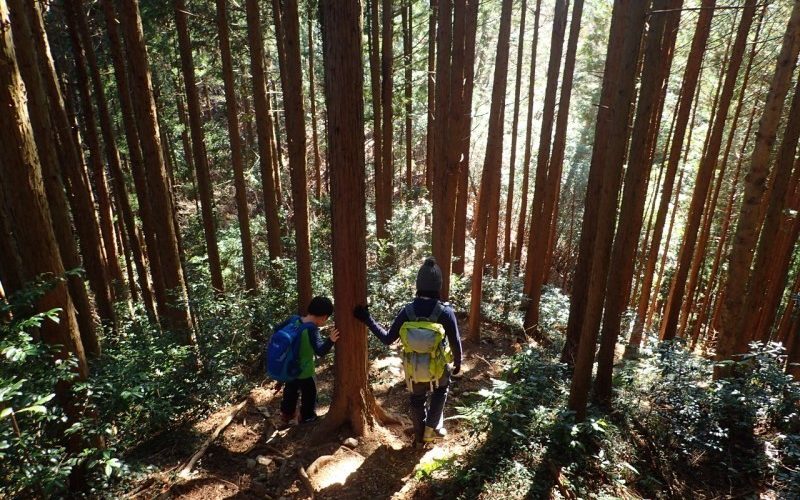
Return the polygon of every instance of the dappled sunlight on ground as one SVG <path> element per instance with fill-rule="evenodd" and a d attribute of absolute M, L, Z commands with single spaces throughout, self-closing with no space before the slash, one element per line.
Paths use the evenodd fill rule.
<path fill-rule="evenodd" d="M 317 499 L 391 498 L 395 499 L 430 498 L 432 494 L 427 478 L 439 471 L 443 464 L 455 461 L 476 445 L 478 437 L 470 436 L 464 421 L 458 418 L 447 418 L 448 437 L 428 449 L 411 448 L 412 434 L 408 411 L 408 396 L 402 376 L 402 361 L 396 354 L 373 359 L 370 365 L 370 382 L 377 401 L 388 411 L 400 417 L 403 424 L 376 428 L 370 435 L 355 439 L 347 428 L 340 429 L 320 442 L 311 441 L 318 422 L 278 430 L 281 393 L 268 381 L 251 392 L 247 403 L 198 461 L 188 480 L 180 483 L 165 470 L 150 476 L 151 485 L 133 497 L 150 498 L 168 492 L 174 498 L 190 499 L 309 498 L 312 488 Z M 461 374 L 453 379 L 445 417 L 456 417 L 455 407 L 462 405 L 469 395 L 491 385 L 491 380 L 503 373 L 499 357 L 515 352 L 515 338 L 495 332 L 477 347 L 466 344 Z M 319 397 L 318 414 L 323 416 L 328 410 L 332 393 L 332 364 L 328 358 L 319 365 L 317 376 Z M 234 405 L 218 411 L 191 427 L 191 432 L 199 444 L 216 429 Z M 172 449 L 174 463 L 181 466 L 199 445 L 193 442 L 179 451 Z"/>

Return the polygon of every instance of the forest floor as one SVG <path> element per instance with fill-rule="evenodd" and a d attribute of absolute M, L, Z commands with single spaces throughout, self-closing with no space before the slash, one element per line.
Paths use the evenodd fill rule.
<path fill-rule="evenodd" d="M 347 428 L 321 439 L 314 431 L 321 421 L 278 430 L 280 392 L 275 391 L 273 382 L 267 381 L 250 391 L 245 405 L 209 446 L 190 474 L 182 477 L 178 474 L 192 456 L 232 412 L 236 404 L 220 409 L 201 421 L 161 436 L 141 447 L 148 451 L 135 458 L 151 467 L 152 472 L 127 494 L 126 498 L 235 499 L 266 498 L 369 499 L 431 499 L 435 494 L 423 478 L 439 463 L 459 457 L 476 444 L 476 439 L 457 418 L 446 421 L 448 436 L 431 448 L 417 450 L 411 446 L 411 423 L 408 417 L 408 396 L 402 374 L 399 346 L 394 345 L 391 355 L 373 358 L 370 369 L 370 378 L 374 395 L 383 408 L 402 419 L 404 424 L 379 428 L 366 437 L 353 439 Z M 461 374 L 453 378 L 445 413 L 445 418 L 455 416 L 455 410 L 469 394 L 491 386 L 493 378 L 499 378 L 503 371 L 502 358 L 519 351 L 521 346 L 510 334 L 487 326 L 480 346 L 465 344 Z M 317 412 L 322 418 L 327 411 L 333 387 L 333 367 L 330 355 L 317 369 L 318 400 Z"/>

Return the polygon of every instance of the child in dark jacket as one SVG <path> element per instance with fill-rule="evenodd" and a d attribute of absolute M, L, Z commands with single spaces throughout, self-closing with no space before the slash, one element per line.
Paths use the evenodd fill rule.
<path fill-rule="evenodd" d="M 442 284 L 441 270 L 433 257 L 429 257 L 418 271 L 416 282 L 416 298 L 400 310 L 388 331 L 375 322 L 366 306 L 357 306 L 354 311 L 354 316 L 361 321 L 386 345 L 393 343 L 400 337 L 400 329 L 406 321 L 415 321 L 419 318 L 427 318 L 440 311 L 434 321 L 444 327 L 445 337 L 442 341 L 442 346 L 445 350 L 449 347 L 453 355 L 453 367 L 447 365 L 441 378 L 434 384 L 422 382 L 411 383 L 410 403 L 415 436 L 415 445 L 433 442 L 447 435 L 442 422 L 443 412 L 449 389 L 450 377 L 460 372 L 462 357 L 462 347 L 457 322 L 452 307 L 439 301 Z M 409 318 L 408 308 L 412 308 L 415 318 Z M 429 390 L 432 392 L 429 404 L 427 401 Z"/>
<path fill-rule="evenodd" d="M 289 425 L 293 423 L 296 415 L 298 392 L 301 396 L 301 400 L 299 422 L 306 423 L 317 420 L 316 409 L 315 356 L 324 357 L 331 349 L 340 336 L 337 328 L 332 329 L 329 339 L 323 340 L 320 334 L 319 328 L 325 325 L 334 310 L 333 304 L 329 298 L 318 296 L 313 298 L 308 307 L 308 313 L 304 316 L 294 315 L 275 327 L 275 332 L 295 321 L 301 323 L 299 358 L 300 372 L 297 378 L 289 382 L 285 383 L 281 405 L 281 417 L 283 425 Z"/>

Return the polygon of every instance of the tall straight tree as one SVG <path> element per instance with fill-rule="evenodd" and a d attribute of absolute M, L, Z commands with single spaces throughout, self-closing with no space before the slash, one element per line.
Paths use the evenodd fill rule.
<path fill-rule="evenodd" d="M 146 174 L 133 103 L 122 40 L 119 30 L 119 24 L 113 0 L 102 0 L 104 14 L 109 41 L 109 46 L 119 98 L 120 107 L 128 149 L 130 169 L 133 175 L 134 185 L 138 202 L 138 211 L 142 224 L 144 240 L 138 239 L 142 254 L 146 256 L 150 275 L 153 283 L 154 297 L 145 302 L 163 303 L 166 299 L 162 297 L 164 289 L 160 258 L 156 250 L 158 246 L 156 240 L 153 216 L 147 184 Z M 144 296 L 151 295 L 147 281 L 148 272 L 139 277 Z M 154 307 L 149 312 L 153 319 L 157 319 L 157 312 Z"/>
<path fill-rule="evenodd" d="M 85 52 L 86 59 L 89 65 L 89 74 L 91 79 L 105 151 L 108 166 L 115 200 L 117 200 L 120 222 L 125 229 L 126 236 L 132 241 L 138 242 L 138 236 L 126 184 L 111 118 L 111 116 L 99 67 L 91 40 L 90 32 L 82 0 L 71 0 L 67 3 L 70 10 L 74 12 L 80 40 Z M 151 311 L 154 307 L 147 285 L 146 276 L 147 276 L 143 253 L 139 244 L 132 246 L 132 255 L 139 277 L 146 308 Z M 135 283 L 130 282 L 130 288 L 135 291 Z"/>
<path fill-rule="evenodd" d="M 761 207 L 767 187 L 766 180 L 769 170 L 770 156 L 782 113 L 784 100 L 788 92 L 800 49 L 800 0 L 795 0 L 783 41 L 776 68 L 757 131 L 755 144 L 745 182 L 744 198 L 740 209 L 732 247 L 728 261 L 728 275 L 725 288 L 725 297 L 722 312 L 722 330 L 719 336 L 716 360 L 725 360 L 745 352 L 749 338 L 743 330 L 743 307 L 749 279 L 751 274 L 751 265 L 762 223 Z M 725 376 L 731 373 L 729 367 L 717 367 L 714 376 Z"/>
<path fill-rule="evenodd" d="M 298 7 L 297 0 L 272 0 L 276 26 L 281 24 L 283 37 L 278 37 L 279 52 L 283 52 L 285 56 L 279 57 L 281 78 L 283 93 L 294 213 L 293 218 L 295 230 L 298 292 L 298 308 L 303 311 L 312 298 L 311 277 L 311 263 L 308 218 L 308 205 L 307 196 L 305 114 L 303 106 L 302 83 L 302 69 L 300 55 L 300 40 Z"/>
<path fill-rule="evenodd" d="M 5 0 L 0 0 L 0 60 L 0 107 L 4 110 L 0 115 L 0 154 L 4 160 L 0 164 L 0 205 L 13 235 L 21 265 L 19 272 L 22 283 L 31 282 L 39 277 L 61 278 L 65 272 L 52 226 L 52 221 L 45 191 L 39 158 L 25 102 L 26 89 L 19 72 L 10 28 L 9 11 Z M 62 356 L 71 351 L 77 358 L 80 377 L 85 379 L 88 374 L 88 366 L 82 345 L 73 305 L 66 282 L 55 280 L 51 289 L 36 301 L 36 311 L 41 313 L 57 309 L 61 310 L 58 314 L 59 321 L 44 320 L 39 330 L 44 343 L 62 345 Z"/>
<path fill-rule="evenodd" d="M 570 308 L 570 323 L 580 325 L 580 337 L 567 407 L 575 413 L 578 421 L 582 421 L 585 417 L 596 347 L 596 339 L 601 319 L 605 287 L 610 265 L 610 257 L 617 211 L 617 201 L 627 144 L 629 139 L 629 119 L 636 95 L 635 87 L 639 65 L 639 52 L 647 13 L 651 2 L 638 0 L 615 0 L 613 9 L 600 105 L 597 116 L 594 145 L 586 195 L 586 205 L 582 227 L 579 260 L 589 261 L 583 268 L 589 272 L 583 281 L 587 286 L 587 298 L 582 309 Z"/>
<path fill-rule="evenodd" d="M 331 181 L 335 316 L 341 336 L 336 348 L 334 370 L 335 376 L 332 404 L 319 432 L 328 432 L 348 422 L 356 435 L 364 435 L 379 423 L 386 422 L 385 415 L 373 396 L 368 383 L 367 354 L 367 338 L 362 324 L 352 316 L 352 310 L 357 304 L 366 304 L 366 212 L 363 77 L 361 42 L 361 6 L 359 0 L 320 0 L 320 13 L 324 58 L 326 107 L 328 118 L 328 162 Z"/>
<path fill-rule="evenodd" d="M 641 287 L 639 302 L 634 320 L 633 333 L 625 354 L 632 357 L 636 355 L 643 330 L 643 325 L 652 289 L 655 267 L 657 263 L 663 229 L 665 224 L 679 163 L 683 151 L 684 141 L 703 60 L 709 36 L 716 0 L 703 0 L 697 22 L 683 77 L 683 83 L 681 88 L 676 121 L 661 193 L 661 198 L 654 225 L 653 233 L 644 273 L 644 281 Z M 568 329 L 568 336 L 562 359 L 570 359 L 574 356 L 577 333 L 575 329 Z M 580 289 L 575 289 L 580 293 Z"/>
<path fill-rule="evenodd" d="M 314 12 L 313 8 L 309 8 L 307 19 L 308 49 L 309 100 L 311 118 L 312 148 L 315 177 L 315 197 L 320 200 L 322 193 L 322 184 L 321 159 L 318 132 L 317 117 L 315 59 L 316 55 L 314 45 Z"/>
<path fill-rule="evenodd" d="M 394 177 L 394 154 L 393 97 L 394 85 L 393 80 L 394 58 L 393 44 L 394 32 L 394 0 L 383 0 L 382 9 L 381 74 L 381 92 L 382 120 L 381 131 L 383 135 L 382 142 L 382 160 L 381 197 L 379 201 L 383 206 L 381 213 L 382 220 L 376 222 L 376 235 L 378 239 L 386 239 L 390 236 L 388 228 L 391 221 L 393 212 L 392 205 Z"/>
<path fill-rule="evenodd" d="M 113 323 L 115 316 L 109 284 L 101 235 L 87 178 L 84 174 L 85 170 L 79 146 L 75 140 L 56 73 L 39 5 L 34 2 L 24 2 L 25 13 L 32 29 L 37 60 L 50 107 L 51 116 L 54 122 L 58 143 L 63 153 L 59 157 L 62 169 L 61 173 L 69 193 L 68 200 L 71 206 L 75 225 L 79 238 L 81 255 L 86 269 L 87 276 L 101 320 Z"/>
<path fill-rule="evenodd" d="M 58 152 L 55 145 L 54 130 L 49 112 L 50 106 L 46 93 L 42 75 L 34 46 L 35 39 L 31 25 L 30 12 L 21 0 L 12 0 L 8 3 L 11 8 L 10 14 L 14 27 L 12 31 L 15 52 L 20 73 L 23 78 L 28 99 L 27 108 L 40 162 L 44 187 L 51 213 L 54 235 L 64 267 L 68 270 L 80 268 L 82 264 L 71 228 L 69 207 L 60 171 Z M 91 303 L 82 277 L 74 274 L 68 277 L 69 292 L 75 305 L 77 322 L 80 329 L 81 341 L 89 355 L 96 356 L 100 355 L 100 344 L 97 333 L 96 313 Z"/>
<path fill-rule="evenodd" d="M 379 0 L 369 0 L 368 28 L 370 87 L 373 121 L 372 133 L 373 147 L 374 184 L 376 232 L 383 235 L 384 231 L 383 226 L 385 219 L 383 212 L 384 205 L 381 201 L 383 182 L 383 170 L 382 166 L 383 156 L 382 110 L 381 101 L 382 94 L 381 87 L 380 25 L 380 17 Z"/>
<path fill-rule="evenodd" d="M 746 0 L 733 46 L 727 72 L 717 108 L 717 112 L 704 156 L 699 166 L 684 234 L 684 240 L 680 250 L 677 268 L 672 283 L 663 318 L 660 338 L 665 339 L 674 338 L 677 330 L 681 302 L 685 299 L 684 294 L 691 261 L 694 252 L 703 212 L 713 175 L 716 168 L 724 134 L 725 126 L 742 62 L 750 29 L 755 16 L 756 8 L 755 0 Z"/>
<path fill-rule="evenodd" d="M 528 207 L 530 168 L 532 153 L 532 137 L 536 71 L 536 62 L 538 46 L 541 0 L 537 0 L 534 15 L 533 38 L 531 50 L 531 57 L 528 90 L 528 104 L 526 124 L 526 134 L 523 164 L 523 178 L 520 195 L 520 208 L 516 236 L 516 248 L 514 260 L 518 265 L 521 261 L 522 249 L 524 240 Z"/>
<path fill-rule="evenodd" d="M 179 253 L 176 231 L 171 212 L 171 202 L 166 167 L 162 151 L 156 108 L 138 4 L 138 0 L 120 0 L 123 33 L 130 67 L 132 98 L 139 105 L 135 107 L 136 117 L 147 176 L 147 185 L 158 246 L 150 251 L 159 255 L 164 290 L 157 297 L 160 316 L 164 319 L 166 327 L 183 336 L 184 343 L 192 345 L 195 341 Z M 167 292 L 172 296 L 167 299 Z"/>
<path fill-rule="evenodd" d="M 547 270 L 543 268 L 543 255 L 549 235 L 545 219 L 549 220 L 550 215 L 543 213 L 547 187 L 551 184 L 548 179 L 552 134 L 555 122 L 556 97 L 567 21 L 567 0 L 556 0 L 550 47 L 550 57 L 548 65 L 547 80 L 542 115 L 542 122 L 537 160 L 537 166 L 531 217 L 528 250 L 526 262 L 524 292 L 527 297 L 526 305 L 525 326 L 526 331 L 531 331 L 537 327 L 541 289 Z"/>
<path fill-rule="evenodd" d="M 97 116 L 93 106 L 88 71 L 89 62 L 88 57 L 89 48 L 82 43 L 78 32 L 77 19 L 78 15 L 73 1 L 65 3 L 65 13 L 70 41 L 75 62 L 74 66 L 86 140 L 89 151 L 89 159 L 98 209 L 100 226 L 106 258 L 106 262 L 109 276 L 113 281 L 112 290 L 115 296 L 121 292 L 124 282 L 119 260 L 113 226 L 113 218 L 111 196 L 108 186 L 106 173 L 101 150 L 101 144 L 97 132 Z"/>
<path fill-rule="evenodd" d="M 428 29 L 427 75 L 427 102 L 426 125 L 426 149 L 425 172 L 425 184 L 429 192 L 432 192 L 433 176 L 433 154 L 434 136 L 433 125 L 435 117 L 434 109 L 435 105 L 435 83 L 437 18 L 438 0 L 430 0 L 430 9 Z"/>
<path fill-rule="evenodd" d="M 662 109 L 658 104 L 664 100 L 679 25 L 682 0 L 654 0 L 643 58 L 640 92 L 633 128 L 628 164 L 625 175 L 618 227 L 611 256 L 611 269 L 605 287 L 605 306 L 602 328 L 601 345 L 598 355 L 598 371 L 595 383 L 595 395 L 602 403 L 610 400 L 614 352 L 619 334 L 622 314 L 628 301 L 634 270 L 634 257 L 642 226 L 646 197 L 646 184 L 652 164 L 652 154 L 658 134 Z"/>
<path fill-rule="evenodd" d="M 509 177 L 505 210 L 504 231 L 503 262 L 508 263 L 511 257 L 511 234 L 514 194 L 516 166 L 517 145 L 522 77 L 522 73 L 524 50 L 524 46 L 525 24 L 527 12 L 527 0 L 522 0 L 521 5 L 519 32 L 517 43 L 517 54 L 515 80 L 514 103 L 512 119 L 511 148 L 511 154 L 509 164 Z"/>
<path fill-rule="evenodd" d="M 238 220 L 239 221 L 246 289 L 253 292 L 257 287 L 250 222 L 249 209 L 247 201 L 247 189 L 244 174 L 244 163 L 242 153 L 243 149 L 240 131 L 238 105 L 230 44 L 227 14 L 227 0 L 216 0 L 216 18 L 219 37 L 220 51 L 222 59 L 224 88 L 226 103 L 229 138 L 231 146 L 231 159 L 233 168 Z"/>
<path fill-rule="evenodd" d="M 412 98 L 413 93 L 412 78 L 412 69 L 413 65 L 412 52 L 412 41 L 413 5 L 411 0 L 404 0 L 401 9 L 401 15 L 403 35 L 403 55 L 404 77 L 404 108 L 405 120 L 404 124 L 405 148 L 406 185 L 409 189 L 413 183 L 412 163 L 413 165 L 412 150 L 412 109 L 413 105 Z"/>
<path fill-rule="evenodd" d="M 470 155 L 472 124 L 472 100 L 474 85 L 474 76 L 476 45 L 476 29 L 478 17 L 478 0 L 467 0 L 466 5 L 466 11 L 464 43 L 463 88 L 463 98 L 461 103 L 462 115 L 455 115 L 458 130 L 453 130 L 460 143 L 460 149 L 453 155 L 459 155 L 461 165 L 458 175 L 458 182 L 452 245 L 453 253 L 452 273 L 463 275 L 465 266 L 467 212 L 469 195 Z"/>
<path fill-rule="evenodd" d="M 199 95 L 194 72 L 194 63 L 189 28 L 189 16 L 185 0 L 174 0 L 175 19 L 177 28 L 182 75 L 187 99 L 191 140 L 205 239 L 212 285 L 219 292 L 224 291 L 224 286 L 216 234 L 216 223 L 213 208 L 213 187 L 210 177 L 201 112 Z"/>
<path fill-rule="evenodd" d="M 470 340 L 477 344 L 480 339 L 480 307 L 481 307 L 484 261 L 490 235 L 487 225 L 490 217 L 489 211 L 499 206 L 499 193 L 496 189 L 500 182 L 500 172 L 502 165 L 503 135 L 511 24 L 512 0 L 504 0 L 502 4 L 500 27 L 497 46 L 486 152 L 482 175 L 477 215 L 478 230 L 476 240 L 471 292 L 471 300 L 469 320 Z"/>
<path fill-rule="evenodd" d="M 270 107 L 267 95 L 266 74 L 264 62 L 263 40 L 258 2 L 254 0 L 246 0 L 247 23 L 250 52 L 250 59 L 254 101 L 256 114 L 257 136 L 261 174 L 262 190 L 267 228 L 267 240 L 270 259 L 276 259 L 282 255 L 282 246 L 278 213 L 278 207 L 273 172 L 274 163 L 272 143 L 272 125 L 270 117 Z"/>

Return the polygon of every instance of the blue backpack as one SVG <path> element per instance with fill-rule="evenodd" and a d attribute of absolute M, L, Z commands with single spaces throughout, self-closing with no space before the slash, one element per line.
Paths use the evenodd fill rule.
<path fill-rule="evenodd" d="M 300 373 L 299 355 L 302 324 L 299 316 L 292 316 L 285 326 L 274 332 L 268 344 L 266 351 L 266 371 L 268 376 L 279 382 L 288 382 L 294 380 Z"/>

